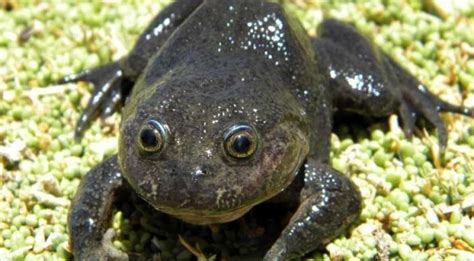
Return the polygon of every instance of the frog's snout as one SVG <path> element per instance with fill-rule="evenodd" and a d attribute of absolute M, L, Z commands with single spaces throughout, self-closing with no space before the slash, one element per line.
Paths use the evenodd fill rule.
<path fill-rule="evenodd" d="M 214 168 L 208 164 L 204 163 L 191 163 L 184 160 L 170 160 L 162 162 L 163 166 L 159 169 L 161 173 L 156 174 L 161 175 L 172 177 L 184 177 L 188 176 L 197 177 L 212 176 L 212 173 L 215 172 Z"/>

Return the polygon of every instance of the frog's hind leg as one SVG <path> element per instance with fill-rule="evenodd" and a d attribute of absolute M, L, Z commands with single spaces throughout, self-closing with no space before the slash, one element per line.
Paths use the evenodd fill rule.
<path fill-rule="evenodd" d="M 151 57 L 155 55 L 158 51 L 165 43 L 173 32 L 202 4 L 204 0 L 176 0 L 164 9 L 153 19 L 145 30 L 140 36 L 135 44 L 134 48 L 129 53 L 123 64 L 124 72 L 129 75 L 133 75 L 136 77 L 143 71 Z"/>
<path fill-rule="evenodd" d="M 404 133 L 409 137 L 412 136 L 416 119 L 420 116 L 424 117 L 438 129 L 438 139 L 441 146 L 441 151 L 444 151 L 447 143 L 448 132 L 444 123 L 439 115 L 439 112 L 449 112 L 461 114 L 472 117 L 474 117 L 474 110 L 460 106 L 453 105 L 442 100 L 433 94 L 421 83 L 385 54 L 384 55 L 385 64 L 389 67 L 391 71 L 395 73 L 400 81 L 399 85 L 402 90 L 402 98 L 400 102 L 399 113 L 402 120 Z"/>
<path fill-rule="evenodd" d="M 318 66 L 321 72 L 328 79 L 330 91 L 333 95 L 333 102 L 338 109 L 355 112 L 366 115 L 380 117 L 395 113 L 399 113 L 403 122 L 403 128 L 407 136 L 411 136 L 417 118 L 424 117 L 438 129 L 438 137 L 442 152 L 447 145 L 447 130 L 439 115 L 442 111 L 458 113 L 474 117 L 473 110 L 459 106 L 453 105 L 443 101 L 430 92 L 416 79 L 379 48 L 375 46 L 350 26 L 335 20 L 330 19 L 323 21 L 319 28 L 319 37 L 313 40 Z"/>
<path fill-rule="evenodd" d="M 123 93 L 127 91 L 126 79 L 124 78 L 122 69 L 120 67 L 119 62 L 115 62 L 92 69 L 86 70 L 74 75 L 67 76 L 57 82 L 60 84 L 83 81 L 93 83 L 94 89 L 86 107 L 77 122 L 74 135 L 76 140 L 80 139 L 88 125 L 101 114 L 105 117 L 110 115 L 118 109 L 123 101 Z"/>
<path fill-rule="evenodd" d="M 202 2 L 202 0 L 179 0 L 172 3 L 155 17 L 139 38 L 134 47 L 127 56 L 118 61 L 94 68 L 85 70 L 74 75 L 67 76 L 59 80 L 58 83 L 62 84 L 83 81 L 89 82 L 93 84 L 94 88 L 92 95 L 87 105 L 79 119 L 76 125 L 75 134 L 75 139 L 79 140 L 91 122 L 98 117 L 105 118 L 109 116 L 120 109 L 133 86 L 133 84 L 146 67 L 150 59 L 163 45 L 170 36 Z"/>
<path fill-rule="evenodd" d="M 361 209 L 361 198 L 360 193 L 355 185 L 350 179 L 324 164 L 318 161 L 310 159 L 304 166 L 304 186 L 300 195 L 300 205 L 277 240 L 266 254 L 263 260 L 289 260 L 303 255 L 328 242 L 340 234 L 359 216 Z"/>

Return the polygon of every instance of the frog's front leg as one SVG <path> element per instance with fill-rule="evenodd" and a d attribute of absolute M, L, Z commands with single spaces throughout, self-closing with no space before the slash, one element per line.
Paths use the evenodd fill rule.
<path fill-rule="evenodd" d="M 304 181 L 305 183 L 300 196 L 300 205 L 288 224 L 279 237 L 265 256 L 264 260 L 286 260 L 301 256 L 313 250 L 317 247 L 328 242 L 342 232 L 351 223 L 357 218 L 361 210 L 361 200 L 360 193 L 355 185 L 350 179 L 326 165 L 315 160 L 309 160 L 304 166 Z"/>
<path fill-rule="evenodd" d="M 117 61 L 91 69 L 85 70 L 74 75 L 66 76 L 57 83 L 62 84 L 81 81 L 89 82 L 93 84 L 94 88 L 92 95 L 87 105 L 76 124 L 75 135 L 75 139 L 80 139 L 83 133 L 90 123 L 99 116 L 106 118 L 121 108 L 134 83 L 147 65 L 149 60 L 164 44 L 169 37 L 204 0 L 178 0 L 171 4 L 157 15 L 141 35 L 133 48 L 127 56 Z"/>
<path fill-rule="evenodd" d="M 474 111 L 469 109 L 444 102 L 433 94 L 413 76 L 405 70 L 379 48 L 375 46 L 367 39 L 356 31 L 353 27 L 335 20 L 325 20 L 319 27 L 319 33 L 318 38 L 313 39 L 317 63 L 321 72 L 328 80 L 330 90 L 333 96 L 335 106 L 342 110 L 351 111 L 371 116 L 385 116 L 398 112 L 403 122 L 404 131 L 409 138 L 412 134 L 416 119 L 420 116 L 424 117 L 438 129 L 438 136 L 442 151 L 447 143 L 447 130 L 439 115 L 442 111 L 458 113 L 474 117 Z"/>
<path fill-rule="evenodd" d="M 111 234 L 106 231 L 109 226 L 112 215 L 113 203 L 117 197 L 120 189 L 122 189 L 124 181 L 118 166 L 117 157 L 113 156 L 89 171 L 82 181 L 72 202 L 68 217 L 68 226 L 71 246 L 76 260 L 106 260 L 110 258 L 122 260 L 127 259 L 127 255 L 113 248 L 111 241 Z"/>

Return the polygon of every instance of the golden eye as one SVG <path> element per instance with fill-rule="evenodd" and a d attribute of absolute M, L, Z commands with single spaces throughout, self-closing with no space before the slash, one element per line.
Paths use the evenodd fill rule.
<path fill-rule="evenodd" d="M 258 138 L 256 133 L 254 129 L 250 126 L 246 124 L 238 124 L 233 126 L 226 131 L 224 135 L 224 146 L 226 153 L 230 156 L 234 158 L 241 159 L 245 159 L 250 157 L 256 152 L 257 148 Z"/>
<path fill-rule="evenodd" d="M 142 127 L 139 132 L 138 139 L 138 144 L 140 148 L 143 152 L 150 153 L 157 153 L 162 151 L 168 141 L 169 134 L 169 130 L 167 126 L 156 120 L 152 119 L 147 121 Z"/>

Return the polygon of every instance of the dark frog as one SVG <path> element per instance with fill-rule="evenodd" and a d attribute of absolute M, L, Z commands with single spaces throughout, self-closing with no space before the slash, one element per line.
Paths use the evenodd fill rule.
<path fill-rule="evenodd" d="M 226 223 L 238 219 L 257 206 L 279 202 L 298 203 L 291 217 L 264 256 L 264 260 L 284 260 L 300 256 L 331 240 L 343 231 L 360 214 L 361 200 L 359 191 L 350 180 L 327 165 L 329 152 L 333 113 L 337 110 L 378 117 L 399 113 L 405 133 L 411 136 L 417 118 L 424 117 L 438 128 L 440 145 L 444 148 L 447 142 L 447 130 L 438 113 L 444 111 L 474 116 L 471 110 L 449 104 L 439 99 L 383 52 L 349 26 L 334 20 L 325 20 L 319 27 L 317 38 L 310 38 L 298 22 L 275 3 L 252 0 L 181 0 L 175 2 L 156 16 L 127 56 L 118 61 L 65 78 L 61 82 L 89 81 L 95 85 L 93 96 L 77 124 L 76 137 L 80 137 L 90 121 L 99 116 L 106 117 L 123 106 L 118 155 L 109 158 L 94 168 L 85 176 L 73 201 L 69 215 L 69 230 L 74 256 L 81 260 L 110 258 L 115 255 L 124 256 L 103 243 L 115 201 L 123 191 L 140 196 L 150 208 L 188 223 L 202 225 Z"/>

